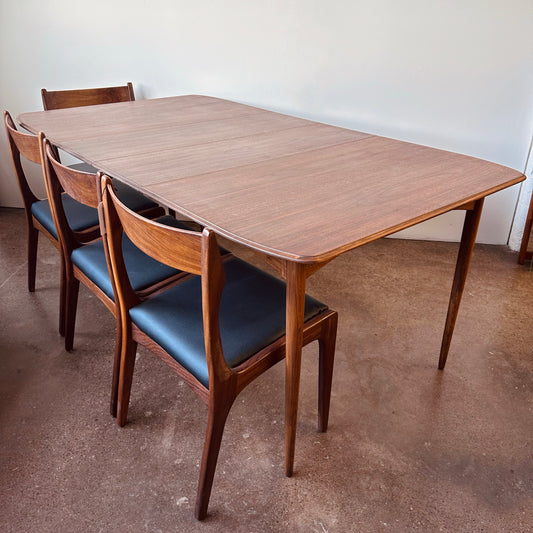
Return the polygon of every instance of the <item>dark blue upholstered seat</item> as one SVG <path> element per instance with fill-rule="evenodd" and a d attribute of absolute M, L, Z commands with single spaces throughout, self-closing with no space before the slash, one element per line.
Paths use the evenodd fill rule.
<path fill-rule="evenodd" d="M 129 186 L 124 183 L 117 180 L 112 180 L 118 196 L 123 203 L 130 209 L 133 211 L 138 212 L 154 207 L 158 207 L 158 204 L 152 200 L 148 198 L 138 191 Z"/>
<path fill-rule="evenodd" d="M 93 208 L 80 203 L 75 200 L 67 194 L 63 194 L 62 197 L 63 206 L 70 226 L 74 231 L 78 231 L 98 225 L 98 217 L 97 210 Z M 57 232 L 53 220 L 48 199 L 35 202 L 31 205 L 31 211 L 34 217 L 44 226 L 47 231 L 57 239 Z"/>
<path fill-rule="evenodd" d="M 236 258 L 232 258 L 224 262 L 226 280 L 222 294 L 219 314 L 221 338 L 225 358 L 229 367 L 235 367 L 280 337 L 285 334 L 285 309 L 286 287 L 282 281 Z M 197 378 L 204 386 L 208 387 L 208 372 L 205 351 L 202 312 L 201 277 L 196 276 L 130 309 L 130 317 L 137 327 L 160 345 L 177 361 Z M 326 305 L 306 295 L 305 310 L 305 321 L 327 309 Z"/>
<path fill-rule="evenodd" d="M 66 194 L 62 194 L 62 200 L 66 215 L 70 226 L 74 231 L 78 231 L 99 225 L 97 210 L 91 207 L 81 204 Z M 114 179 L 113 184 L 117 190 L 117 194 L 123 203 L 132 210 L 137 212 L 157 206 L 157 204 L 129 186 Z M 47 199 L 36 202 L 32 204 L 31 209 L 33 215 L 47 230 L 47 231 L 57 239 L 57 234 L 53 220 L 49 204 Z M 79 164 L 72 167 L 84 167 L 77 170 L 97 172 L 92 167 L 86 168 L 87 164 Z"/>
<path fill-rule="evenodd" d="M 124 259 L 131 284 L 134 290 L 142 290 L 179 272 L 179 271 L 161 263 L 150 257 L 136 247 L 124 233 L 122 241 Z M 71 257 L 72 262 L 112 300 L 114 300 L 113 289 L 107 266 L 103 244 L 100 240 L 73 250 Z M 170 216 L 164 216 L 154 220 L 165 225 L 184 229 L 188 229 L 181 222 Z"/>

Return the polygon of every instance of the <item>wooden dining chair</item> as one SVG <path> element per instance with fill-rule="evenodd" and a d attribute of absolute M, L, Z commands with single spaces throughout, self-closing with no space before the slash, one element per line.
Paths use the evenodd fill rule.
<path fill-rule="evenodd" d="M 53 218 L 62 252 L 63 270 L 65 274 L 65 284 L 63 310 L 65 350 L 72 351 L 80 280 L 87 287 L 102 301 L 116 318 L 118 314 L 114 294 L 113 282 L 108 269 L 104 242 L 100 239 L 87 243 L 83 234 L 77 231 L 70 223 L 62 201 L 63 191 L 77 202 L 96 211 L 99 203 L 99 196 L 98 192 L 99 174 L 85 173 L 61 164 L 53 147 L 42 131 L 39 135 L 39 143 L 47 192 Z M 156 261 L 139 250 L 129 239 L 125 238 L 123 244 L 126 268 L 133 287 L 137 290 L 142 298 L 166 285 L 174 283 L 187 274 Z M 120 358 L 120 321 L 117 320 L 117 339 L 114 364 L 111 401 L 111 414 L 116 415 L 116 396 L 118 381 L 118 365 Z M 178 228 L 184 226 L 173 217 L 166 215 L 156 219 L 159 224 L 167 224 Z"/>
<path fill-rule="evenodd" d="M 120 201 L 110 185 L 108 178 L 104 177 L 103 191 L 104 221 L 110 263 L 118 296 L 121 321 L 122 347 L 117 414 L 118 425 L 126 424 L 137 346 L 139 342 L 168 364 L 208 406 L 207 430 L 203 451 L 195 511 L 195 516 L 201 521 L 206 515 L 211 489 L 226 418 L 237 395 L 258 376 L 285 357 L 285 283 L 235 257 L 223 260 L 219 251 L 215 234 L 207 228 L 200 232 L 168 227 L 135 214 Z M 319 340 L 319 431 L 327 430 L 337 324 L 337 313 L 310 296 L 306 296 L 303 345 Z M 135 290 L 125 267 L 123 239 L 125 234 L 138 247 L 151 257 L 174 268 L 190 273 L 192 277 L 144 301 Z"/>
<path fill-rule="evenodd" d="M 35 289 L 38 242 L 39 232 L 50 240 L 55 247 L 60 251 L 60 246 L 49 203 L 47 199 L 40 199 L 35 195 L 30 186 L 23 167 L 22 158 L 41 166 L 41 157 L 38 136 L 18 131 L 10 114 L 4 110 L 4 123 L 9 145 L 11 157 L 23 203 L 27 225 L 27 259 L 28 263 L 27 276 L 28 290 L 33 293 Z M 95 209 L 79 203 L 67 194 L 62 194 L 61 199 L 64 212 L 69 224 L 77 234 L 80 242 L 89 242 L 99 237 L 98 215 Z M 64 334 L 63 306 L 64 298 L 64 271 L 61 267 L 60 280 L 60 316 L 59 327 L 60 333 Z"/>
<path fill-rule="evenodd" d="M 21 195 L 27 223 L 28 290 L 33 293 L 35 289 L 38 245 L 39 233 L 43 234 L 60 251 L 60 246 L 57 233 L 48 199 L 39 199 L 30 186 L 23 165 L 23 159 L 41 166 L 41 157 L 38 136 L 17 130 L 10 113 L 4 110 L 4 124 L 15 174 Z M 78 202 L 67 194 L 63 194 L 61 198 L 64 211 L 70 226 L 77 234 L 80 242 L 89 242 L 100 236 L 97 210 Z M 155 203 L 142 195 L 138 195 L 132 188 L 117 182 L 116 187 L 120 196 L 130 208 L 152 218 L 163 214 L 164 210 Z M 60 312 L 59 331 L 64 336 L 64 310 L 62 305 L 64 301 L 64 273 L 61 269 L 60 276 Z"/>
<path fill-rule="evenodd" d="M 128 81 L 127 85 L 108 87 L 81 89 L 49 91 L 43 87 L 41 93 L 44 110 L 54 110 L 66 108 L 88 106 L 93 105 L 131 101 L 135 100 L 134 92 L 132 83 Z"/>

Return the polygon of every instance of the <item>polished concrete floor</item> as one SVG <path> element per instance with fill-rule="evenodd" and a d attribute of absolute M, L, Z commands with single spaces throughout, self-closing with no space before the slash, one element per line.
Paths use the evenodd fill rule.
<path fill-rule="evenodd" d="M 438 372 L 437 361 L 457 248 L 456 244 L 385 239 L 343 255 L 310 278 L 307 291 L 337 309 L 340 315 L 329 431 L 323 435 L 316 432 L 316 344 L 304 349 L 294 477 L 283 475 L 284 369 L 280 364 L 253 383 L 239 396 L 227 423 L 207 519 L 201 524 L 192 517 L 207 409 L 172 371 L 149 353 L 140 349 L 128 425 L 120 429 L 107 413 L 115 326 L 108 311 L 88 290 L 81 288 L 74 352 L 66 354 L 58 332 L 58 253 L 45 238 L 40 244 L 36 293 L 26 290 L 25 225 L 22 210 L 0 208 L 0 531 L 5 532 L 312 532 L 527 532 L 533 529 L 533 270 L 516 264 L 516 255 L 504 247 L 476 246 L 446 369 Z"/>

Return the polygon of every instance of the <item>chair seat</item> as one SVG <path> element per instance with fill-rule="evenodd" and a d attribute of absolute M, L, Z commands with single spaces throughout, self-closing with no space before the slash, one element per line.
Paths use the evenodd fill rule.
<path fill-rule="evenodd" d="M 157 203 L 143 195 L 143 194 L 122 182 L 116 180 L 112 180 L 114 186 L 117 192 L 117 195 L 126 206 L 133 211 L 138 212 L 148 209 L 158 207 Z"/>
<path fill-rule="evenodd" d="M 93 208 L 76 201 L 67 194 L 62 194 L 62 200 L 66 215 L 70 226 L 73 231 L 79 231 L 99 225 L 98 215 L 97 210 Z M 113 180 L 113 184 L 119 197 L 128 208 L 137 212 L 157 206 L 158 204 L 146 197 L 141 193 L 129 186 L 117 180 Z M 46 229 L 57 240 L 57 234 L 53 220 L 48 200 L 44 199 L 33 203 L 31 209 L 33 215 Z M 85 163 L 79 163 L 70 167 L 81 171 L 95 173 L 96 169 Z"/>
<path fill-rule="evenodd" d="M 70 226 L 74 231 L 80 231 L 87 228 L 97 226 L 99 222 L 97 210 L 93 208 L 80 203 L 75 200 L 67 194 L 62 194 L 62 201 L 67 218 Z M 57 240 L 57 232 L 54 223 L 48 200 L 44 199 L 33 203 L 31 207 L 32 214 L 44 227 Z"/>
<path fill-rule="evenodd" d="M 157 261 L 145 254 L 134 245 L 127 236 L 123 235 L 122 244 L 125 264 L 133 290 L 141 290 L 180 272 Z M 112 300 L 114 301 L 113 289 L 107 266 L 103 244 L 100 240 L 73 250 L 71 257 L 72 262 Z M 181 222 L 168 215 L 154 220 L 165 225 L 184 229 L 188 229 Z"/>
<path fill-rule="evenodd" d="M 285 312 L 286 284 L 276 278 L 236 258 L 232 258 L 224 262 L 226 280 L 222 294 L 219 313 L 221 338 L 225 358 L 229 367 L 237 366 L 259 351 L 285 334 Z M 201 278 L 196 276 L 130 309 L 130 317 L 140 330 L 153 339 L 169 353 L 176 361 L 190 372 L 207 388 L 209 381 L 204 340 L 201 289 Z M 305 321 L 327 309 L 326 305 L 311 297 L 306 295 L 305 308 Z"/>

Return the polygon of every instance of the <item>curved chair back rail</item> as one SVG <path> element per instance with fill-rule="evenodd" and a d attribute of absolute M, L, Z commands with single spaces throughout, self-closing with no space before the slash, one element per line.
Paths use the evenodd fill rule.
<path fill-rule="evenodd" d="M 45 165 L 45 171 L 54 173 L 55 179 L 52 180 L 55 188 L 56 183 L 60 185 L 59 191 L 64 191 L 77 201 L 95 209 L 98 207 L 97 178 L 96 173 L 90 173 L 66 166 L 59 162 L 56 158 L 57 156 L 53 146 L 48 139 L 44 138 L 44 133 L 41 138 L 43 147 L 47 157 L 47 165 Z"/>
<path fill-rule="evenodd" d="M 47 194 L 59 240 L 68 257 L 74 249 L 88 242 L 84 234 L 73 229 L 69 223 L 61 198 L 63 190 L 76 201 L 86 206 L 96 210 L 98 205 L 97 190 L 97 175 L 79 171 L 63 165 L 56 159 L 57 153 L 54 147 L 41 131 L 39 135 L 39 142 L 41 149 L 41 157 L 43 161 L 43 169 Z"/>
<path fill-rule="evenodd" d="M 24 157 L 29 160 L 40 165 L 41 161 L 40 158 L 39 143 L 37 138 L 35 135 L 18 131 L 11 116 L 8 111 L 4 111 L 4 121 L 10 144 L 14 144 L 14 148 Z"/>
<path fill-rule="evenodd" d="M 108 177 L 102 176 L 104 235 L 108 245 L 110 266 L 116 287 L 119 310 L 122 352 L 120 361 L 117 421 L 120 426 L 126 424 L 137 346 L 139 342 L 168 364 L 208 406 L 208 422 L 202 457 L 195 512 L 195 516 L 201 521 L 206 515 L 225 422 L 234 400 L 246 385 L 285 357 L 285 283 L 234 257 L 223 261 L 214 232 L 208 229 L 198 232 L 162 226 L 156 222 L 144 219 L 126 207 L 117 196 Z M 304 314 L 303 344 L 319 340 L 319 431 L 327 429 L 338 313 L 307 295 Z M 164 290 L 142 301 L 128 278 L 122 251 L 125 235 L 144 252 L 162 262 L 192 274 L 179 284 Z"/>
<path fill-rule="evenodd" d="M 23 133 L 18 131 L 9 112 L 5 110 L 3 113 L 5 127 L 18 185 L 20 189 L 25 209 L 29 209 L 32 203 L 38 200 L 38 197 L 34 194 L 29 185 L 22 166 L 21 160 L 21 156 L 37 164 L 41 165 L 41 159 L 38 139 L 36 135 Z"/>
<path fill-rule="evenodd" d="M 104 87 L 100 88 L 81 89 L 50 91 L 44 88 L 41 91 L 43 106 L 45 110 L 53 110 L 65 108 L 78 107 L 119 102 L 134 101 L 135 99 L 132 83 L 128 82 L 125 86 Z"/>
<path fill-rule="evenodd" d="M 149 224 L 150 231 L 146 231 L 147 227 L 147 222 L 145 218 L 138 215 L 126 207 L 118 198 L 114 190 L 109 190 L 115 201 L 114 205 L 124 231 L 136 246 L 155 259 L 166 263 L 175 268 L 186 271 L 192 274 L 202 274 L 202 245 L 203 238 L 202 234 L 195 231 L 187 231 L 179 230 L 153 222 Z M 104 184 L 109 185 L 108 180 Z"/>

